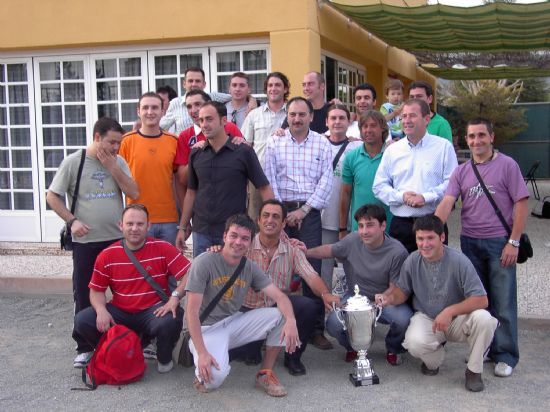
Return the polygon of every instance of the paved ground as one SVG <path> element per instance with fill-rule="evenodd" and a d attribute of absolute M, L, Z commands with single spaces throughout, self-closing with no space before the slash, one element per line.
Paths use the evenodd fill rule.
<path fill-rule="evenodd" d="M 253 383 L 257 368 L 233 362 L 230 376 L 218 391 L 208 394 L 197 394 L 192 386 L 193 369 L 178 368 L 165 375 L 158 374 L 154 363 L 150 362 L 144 379 L 137 383 L 121 387 L 101 386 L 94 392 L 71 391 L 75 387 L 83 387 L 80 371 L 73 369 L 74 344 L 70 338 L 71 322 L 71 301 L 69 296 L 45 297 L 0 296 L 0 411 L 66 411 L 101 411 L 109 410 L 132 411 L 179 410 L 276 411 L 375 410 L 398 411 L 406 410 L 421 411 L 469 411 L 510 410 L 547 411 L 550 404 L 549 355 L 550 337 L 547 329 L 532 330 L 522 329 L 520 333 L 522 359 L 511 378 L 499 378 L 492 375 L 493 364 L 486 364 L 484 377 L 486 391 L 476 394 L 466 391 L 463 385 L 467 347 L 463 344 L 448 344 L 446 360 L 437 377 L 421 376 L 419 361 L 406 355 L 404 364 L 398 367 L 390 367 L 384 360 L 383 336 L 387 330 L 384 325 L 378 328 L 370 356 L 381 383 L 375 386 L 355 388 L 347 381 L 351 366 L 343 362 L 344 351 L 340 347 L 330 351 L 321 351 L 312 347 L 308 348 L 303 359 L 308 371 L 305 377 L 292 377 L 284 370 L 280 356 L 276 371 L 289 392 L 288 397 L 280 399 L 271 398 L 254 388 Z"/>

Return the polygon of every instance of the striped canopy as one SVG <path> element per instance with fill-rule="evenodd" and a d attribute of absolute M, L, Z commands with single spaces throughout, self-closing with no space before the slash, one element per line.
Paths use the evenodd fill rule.
<path fill-rule="evenodd" d="M 414 54 L 418 53 L 420 64 L 428 71 L 439 77 L 450 78 L 492 78 L 515 77 L 537 77 L 550 75 L 550 2 L 526 4 L 494 3 L 476 7 L 455 7 L 438 4 L 434 5 L 413 7 L 401 7 L 384 4 L 357 5 L 343 4 L 346 0 L 336 0 L 329 3 L 358 24 L 390 45 L 406 50 Z M 453 68 L 452 61 L 443 67 L 440 62 L 426 61 L 424 56 L 439 52 L 463 52 L 460 60 L 456 64 L 464 65 L 464 57 L 469 52 L 480 52 L 505 53 L 509 60 L 504 67 L 500 61 L 498 67 L 487 67 L 487 61 L 482 62 L 482 67 L 476 67 L 475 59 L 466 62 L 470 64 L 466 69 Z M 526 63 L 524 59 L 517 63 L 514 57 L 515 52 L 520 54 L 530 50 L 540 50 L 549 56 L 532 64 Z"/>

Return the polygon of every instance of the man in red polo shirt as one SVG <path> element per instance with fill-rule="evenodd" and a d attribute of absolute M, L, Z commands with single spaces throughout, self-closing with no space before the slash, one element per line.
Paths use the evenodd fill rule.
<path fill-rule="evenodd" d="M 190 90 L 185 97 L 185 104 L 190 117 L 193 119 L 194 124 L 181 133 L 178 138 L 176 156 L 174 162 L 177 167 L 177 177 L 178 189 L 177 191 L 180 203 L 180 207 L 183 207 L 183 202 L 187 190 L 188 170 L 189 156 L 193 147 L 197 142 L 206 141 L 206 138 L 199 125 L 199 111 L 204 103 L 211 100 L 210 96 L 202 90 Z M 242 138 L 242 134 L 239 128 L 233 122 L 227 122 L 224 127 L 225 133 L 231 138 L 238 137 Z"/>
<path fill-rule="evenodd" d="M 100 253 L 96 261 L 92 278 L 89 284 L 91 306 L 77 314 L 75 318 L 75 329 L 91 347 L 95 348 L 103 333 L 115 324 L 120 323 L 135 331 L 139 335 L 145 335 L 157 339 L 158 373 L 168 373 L 173 367 L 172 352 L 182 330 L 183 311 L 179 304 L 185 290 L 186 278 L 182 281 L 191 263 L 174 247 L 168 242 L 147 236 L 147 231 L 150 225 L 147 208 L 140 204 L 130 204 L 123 211 L 120 226 L 127 246 L 150 275 L 162 288 L 169 299 L 164 304 L 160 297 L 140 273 L 127 256 L 120 240 L 114 243 Z M 169 277 L 175 277 L 180 283 L 173 292 L 169 291 Z M 108 303 L 105 294 L 108 287 L 112 290 L 112 300 Z"/>

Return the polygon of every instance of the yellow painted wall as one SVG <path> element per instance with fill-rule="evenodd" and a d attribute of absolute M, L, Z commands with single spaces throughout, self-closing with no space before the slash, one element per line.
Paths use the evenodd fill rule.
<path fill-rule="evenodd" d="M 389 46 L 357 26 L 327 4 L 311 0 L 156 0 L 152 3 L 136 0 L 0 0 L 0 57 L 8 53 L 35 50 L 135 44 L 152 44 L 187 41 L 241 39 L 248 37 L 263 37 L 270 39 L 271 69 L 286 72 L 293 86 L 291 90 L 292 95 L 301 94 L 301 82 L 305 72 L 320 69 L 321 48 L 363 65 L 367 70 L 367 76 L 381 94 L 388 73 L 394 73 L 404 80 L 422 78 L 434 83 L 434 78 L 416 66 L 416 61 L 412 55 Z"/>

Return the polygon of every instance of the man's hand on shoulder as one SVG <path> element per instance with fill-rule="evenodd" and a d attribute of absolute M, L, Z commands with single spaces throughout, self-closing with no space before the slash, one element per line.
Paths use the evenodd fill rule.
<path fill-rule="evenodd" d="M 299 240 L 294 238 L 290 238 L 289 241 L 289 242 L 291 246 L 300 250 L 305 254 L 307 250 L 305 243 Z"/>
<path fill-rule="evenodd" d="M 222 245 L 212 245 L 206 249 L 207 252 L 218 253 L 222 251 L 223 247 Z"/>

